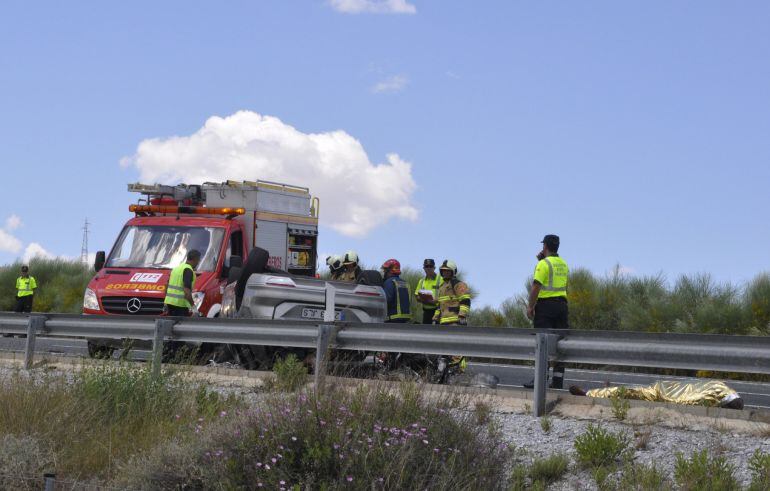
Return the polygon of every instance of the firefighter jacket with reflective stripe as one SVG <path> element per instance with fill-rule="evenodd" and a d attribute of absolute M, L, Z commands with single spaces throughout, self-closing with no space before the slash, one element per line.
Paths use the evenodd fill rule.
<path fill-rule="evenodd" d="M 534 278 L 542 285 L 538 295 L 538 299 L 560 297 L 567 297 L 568 267 L 565 261 L 557 255 L 551 255 L 539 261 L 535 269 Z"/>
<path fill-rule="evenodd" d="M 18 277 L 16 282 L 17 296 L 21 297 L 33 295 L 34 291 L 37 286 L 36 280 L 30 276 L 26 278 L 22 277 Z"/>
<path fill-rule="evenodd" d="M 443 283 L 443 279 L 440 275 L 436 275 L 432 280 L 426 277 L 420 279 L 415 289 L 415 297 L 419 297 L 419 290 L 430 290 L 433 292 L 434 302 L 423 302 L 423 309 L 428 310 L 437 308 L 438 289 Z"/>
<path fill-rule="evenodd" d="M 384 282 L 383 285 L 387 300 L 387 313 L 389 321 L 402 321 L 411 319 L 410 298 L 410 293 L 408 284 L 397 275 L 388 277 Z"/>
<path fill-rule="evenodd" d="M 174 268 L 171 272 L 166 292 L 164 303 L 174 306 L 191 309 L 192 306 L 185 296 L 184 287 L 184 273 L 188 268 L 192 273 L 194 278 L 190 289 L 194 288 L 196 278 L 195 273 L 191 265 L 186 262 Z"/>
<path fill-rule="evenodd" d="M 438 302 L 439 306 L 434 315 L 434 321 L 438 320 L 441 325 L 458 323 L 461 318 L 466 318 L 470 312 L 471 298 L 470 291 L 467 285 L 463 282 L 454 278 L 449 281 L 444 282 L 438 289 Z"/>
<path fill-rule="evenodd" d="M 340 272 L 338 276 L 337 281 L 357 282 L 357 279 L 361 272 L 361 270 L 358 266 L 352 271 L 350 271 L 345 268 Z"/>

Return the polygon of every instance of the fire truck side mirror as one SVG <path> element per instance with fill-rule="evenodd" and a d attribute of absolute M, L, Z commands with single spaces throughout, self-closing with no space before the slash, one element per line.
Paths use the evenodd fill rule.
<path fill-rule="evenodd" d="M 106 261 L 106 258 L 105 251 L 98 251 L 95 256 L 94 267 L 95 271 L 98 272 L 102 269 Z"/>

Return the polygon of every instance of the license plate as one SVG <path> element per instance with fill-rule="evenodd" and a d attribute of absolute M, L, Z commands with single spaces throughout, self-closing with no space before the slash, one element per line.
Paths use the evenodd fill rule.
<path fill-rule="evenodd" d="M 317 320 L 323 320 L 325 311 L 324 309 L 303 308 L 301 314 L 302 318 Z M 335 311 L 335 321 L 343 321 L 343 313 L 340 311 Z"/>

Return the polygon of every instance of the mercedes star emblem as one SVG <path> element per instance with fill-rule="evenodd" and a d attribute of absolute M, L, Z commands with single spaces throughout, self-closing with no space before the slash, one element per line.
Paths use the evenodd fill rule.
<path fill-rule="evenodd" d="M 134 297 L 129 300 L 128 301 L 126 305 L 127 309 L 128 312 L 132 314 L 139 312 L 141 308 L 141 303 L 140 299 Z"/>

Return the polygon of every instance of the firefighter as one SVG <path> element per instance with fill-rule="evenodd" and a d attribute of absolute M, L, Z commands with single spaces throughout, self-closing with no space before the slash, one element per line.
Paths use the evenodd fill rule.
<path fill-rule="evenodd" d="M 466 284 L 457 278 L 457 267 L 455 262 L 451 260 L 445 260 L 440 268 L 440 273 L 443 281 L 441 285 L 438 289 L 438 307 L 433 317 L 434 323 L 442 325 L 467 325 L 467 317 L 470 311 L 471 299 L 470 290 Z"/>
<path fill-rule="evenodd" d="M 435 263 L 434 259 L 425 259 L 423 265 L 423 269 L 425 273 L 425 277 L 419 280 L 414 293 L 416 301 L 422 304 L 423 313 L 422 324 L 431 324 L 436 311 L 438 296 L 438 290 L 443 282 L 441 276 L 437 275 L 435 271 Z M 430 295 L 421 292 L 431 291 Z"/>
<path fill-rule="evenodd" d="M 361 272 L 361 268 L 358 265 L 359 260 L 358 255 L 355 251 L 351 250 L 342 257 L 342 262 L 344 269 L 340 274 L 338 280 L 341 281 L 356 282 Z"/>
<path fill-rule="evenodd" d="M 27 313 L 31 312 L 34 295 L 34 291 L 37 287 L 37 283 L 34 277 L 30 276 L 28 265 L 23 265 L 21 268 L 21 276 L 16 279 L 16 288 L 17 292 L 16 297 L 16 302 L 14 311 L 18 313 Z"/>
<path fill-rule="evenodd" d="M 442 283 L 438 290 L 438 307 L 435 312 L 433 319 L 434 324 L 447 325 L 467 325 L 467 318 L 470 312 L 471 300 L 470 291 L 467 284 L 457 279 L 457 267 L 456 262 L 446 259 L 439 269 L 442 279 Z M 452 356 L 450 366 L 456 366 L 459 372 L 463 372 L 468 364 L 464 356 Z"/>
<path fill-rule="evenodd" d="M 187 261 L 172 269 L 166 291 L 166 296 L 164 300 L 164 304 L 165 312 L 171 316 L 187 316 L 191 315 L 194 308 L 194 301 L 192 295 L 196 280 L 195 269 L 200 262 L 201 254 L 198 250 L 192 249 L 187 254 Z"/>
<path fill-rule="evenodd" d="M 333 255 L 326 258 L 326 263 L 329 268 L 330 274 L 330 279 L 335 281 L 339 279 L 343 269 L 341 257 L 337 255 Z"/>
<path fill-rule="evenodd" d="M 536 267 L 528 301 L 527 316 L 533 320 L 533 328 L 538 329 L 569 329 L 567 294 L 568 270 L 567 264 L 559 255 L 560 238 L 556 235 L 549 234 L 544 237 L 542 250 L 537 256 L 538 262 Z M 553 368 L 553 376 L 550 388 L 563 388 L 564 374 L 564 364 L 556 362 Z M 534 387 L 534 380 L 523 386 L 529 388 Z"/>
<path fill-rule="evenodd" d="M 389 259 L 382 264 L 381 271 L 384 278 L 383 288 L 385 292 L 387 301 L 387 318 L 386 322 L 393 323 L 406 323 L 411 319 L 410 298 L 409 286 L 406 282 L 400 278 L 401 269 L 400 262 L 395 259 Z"/>

